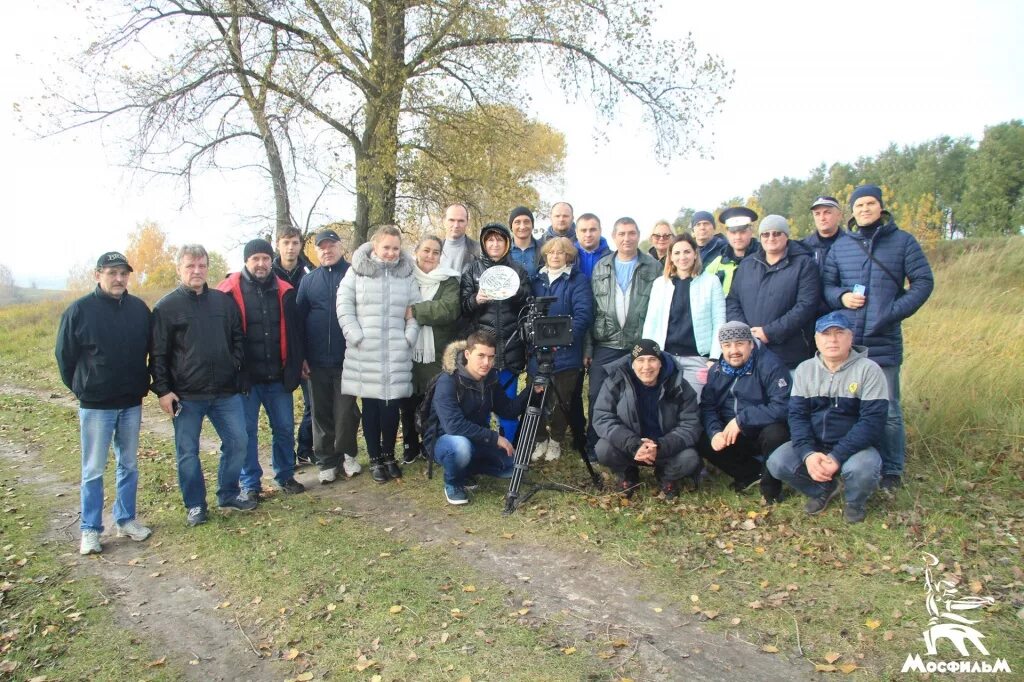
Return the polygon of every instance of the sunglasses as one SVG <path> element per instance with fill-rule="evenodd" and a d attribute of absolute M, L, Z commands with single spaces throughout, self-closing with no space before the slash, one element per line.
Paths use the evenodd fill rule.
<path fill-rule="evenodd" d="M 759 235 L 761 239 L 772 238 L 778 238 L 784 235 L 786 233 L 779 231 L 769 231 L 767 232 L 763 232 Z"/>

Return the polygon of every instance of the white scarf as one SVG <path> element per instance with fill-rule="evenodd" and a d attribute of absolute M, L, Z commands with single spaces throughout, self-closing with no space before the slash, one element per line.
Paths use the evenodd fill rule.
<path fill-rule="evenodd" d="M 541 268 L 540 273 L 543 274 L 547 274 L 549 279 L 549 283 L 552 283 L 560 277 L 563 273 L 567 273 L 571 271 L 571 265 L 567 265 L 559 269 L 552 269 L 548 267 Z"/>
<path fill-rule="evenodd" d="M 428 273 L 423 272 L 415 262 L 414 265 L 414 275 L 419 286 L 421 295 L 421 301 L 431 301 L 436 294 L 441 283 L 450 277 L 460 276 L 456 271 L 440 265 Z M 413 351 L 413 362 L 429 364 L 435 361 L 436 357 L 433 329 L 428 325 L 421 325 L 416 344 Z"/>

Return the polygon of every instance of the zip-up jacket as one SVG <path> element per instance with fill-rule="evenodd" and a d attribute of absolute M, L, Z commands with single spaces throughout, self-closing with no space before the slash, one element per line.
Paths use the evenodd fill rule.
<path fill-rule="evenodd" d="M 743 257 L 737 257 L 730 244 L 726 243 L 717 256 L 708 261 L 704 261 L 704 273 L 713 274 L 718 277 L 723 287 L 723 292 L 727 297 L 730 292 L 735 272 L 742 261 L 760 251 L 761 247 L 756 240 L 752 240 L 747 248 Z"/>
<path fill-rule="evenodd" d="M 591 283 L 594 300 L 594 323 L 584 353 L 587 357 L 593 357 L 593 348 L 601 346 L 620 350 L 630 348 L 640 340 L 653 284 L 662 271 L 658 262 L 645 253 L 637 252 L 638 262 L 631 281 L 629 293 L 629 304 L 624 325 L 620 326 L 616 311 L 616 293 L 618 286 L 616 279 L 614 261 L 617 252 L 611 252 L 598 262 L 593 271 Z"/>
<path fill-rule="evenodd" d="M 572 321 L 573 343 L 567 347 L 558 348 L 555 353 L 553 370 L 557 372 L 570 369 L 582 368 L 583 347 L 593 319 L 593 301 L 590 281 L 573 266 L 569 272 L 562 274 L 551 283 L 545 268 L 532 279 L 532 292 L 535 297 L 554 296 L 557 300 L 551 304 L 547 314 L 551 316 L 571 315 Z M 537 363 L 536 358 L 530 358 L 530 372 L 535 373 Z"/>
<path fill-rule="evenodd" d="M 577 244 L 578 248 L 578 257 L 577 261 L 580 271 L 590 280 L 595 266 L 604 256 L 611 252 L 605 237 L 600 237 L 598 247 L 592 252 L 587 251 L 581 246 Z"/>
<path fill-rule="evenodd" d="M 700 248 L 701 261 L 705 270 L 708 264 L 723 253 L 729 247 L 728 242 L 726 237 L 720 233 L 715 232 L 706 244 Z"/>
<path fill-rule="evenodd" d="M 756 345 L 752 353 L 753 362 L 749 371 L 739 376 L 731 376 L 722 370 L 721 361 L 710 368 L 707 382 L 701 394 L 700 409 L 704 430 L 709 439 L 724 429 L 726 424 L 735 417 L 744 435 L 754 437 L 764 427 L 777 423 L 784 424 L 787 420 L 792 380 L 789 370 L 774 353 L 760 345 Z"/>
<path fill-rule="evenodd" d="M 313 271 L 315 268 L 308 260 L 304 254 L 300 253 L 297 259 L 297 263 L 294 269 L 288 271 L 281 263 L 280 256 L 275 256 L 272 262 L 273 270 L 279 279 L 288 283 L 297 291 L 303 277 Z"/>
<path fill-rule="evenodd" d="M 338 320 L 336 306 L 337 290 L 349 266 L 348 262 L 342 259 L 332 266 L 321 266 L 304 276 L 300 284 L 296 299 L 299 319 L 304 331 L 305 343 L 305 351 L 304 356 L 310 367 L 319 368 L 338 368 L 343 366 L 345 355 L 346 343 Z"/>
<path fill-rule="evenodd" d="M 719 280 L 713 275 L 701 274 L 691 280 L 689 291 L 689 307 L 697 350 L 701 356 L 717 359 L 721 353 L 718 337 L 719 328 L 726 318 L 726 303 Z M 656 279 L 652 287 L 646 316 L 643 325 L 642 337 L 656 341 L 663 348 L 669 329 L 671 307 L 675 288 L 674 280 L 661 276 Z"/>

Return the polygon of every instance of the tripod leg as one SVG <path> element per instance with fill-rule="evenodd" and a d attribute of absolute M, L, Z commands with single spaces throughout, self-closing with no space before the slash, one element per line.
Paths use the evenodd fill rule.
<path fill-rule="evenodd" d="M 547 380 L 543 377 L 538 377 L 534 382 L 534 387 L 540 387 L 541 391 L 532 393 L 520 426 L 515 453 L 515 464 L 505 502 L 504 514 L 508 515 L 515 511 L 518 504 L 519 490 L 525 476 L 529 469 L 531 455 L 536 442 L 536 436 L 543 419 L 543 413 L 547 384 Z"/>

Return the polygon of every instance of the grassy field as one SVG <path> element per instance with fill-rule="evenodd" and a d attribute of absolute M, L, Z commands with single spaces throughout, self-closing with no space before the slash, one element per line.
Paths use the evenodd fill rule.
<path fill-rule="evenodd" d="M 908 428 L 908 486 L 891 497 L 875 496 L 865 524 L 847 527 L 837 506 L 819 518 L 807 519 L 795 498 L 767 510 L 752 495 L 736 496 L 720 477 L 671 506 L 643 491 L 628 505 L 611 496 L 540 494 L 512 518 L 499 515 L 503 489 L 488 481 L 459 515 L 482 533 L 512 533 L 599 557 L 598 561 L 631 568 L 656 603 L 691 613 L 711 630 L 727 630 L 770 651 L 800 652 L 814 663 L 873 677 L 895 677 L 908 654 L 924 654 L 921 634 L 928 622 L 923 581 L 924 553 L 935 554 L 943 564 L 937 571 L 965 592 L 991 596 L 996 603 L 977 616 L 991 654 L 1007 659 L 1016 674 L 1024 668 L 1024 563 L 1020 542 L 1024 532 L 1024 314 L 1024 237 L 1008 240 L 947 243 L 930 254 L 939 282 L 931 301 L 905 325 L 906 355 L 903 396 Z M 340 523 L 308 497 L 274 501 L 252 523 L 220 521 L 196 532 L 183 529 L 169 442 L 151 436 L 146 448 L 156 454 L 144 461 L 140 503 L 146 518 L 159 524 L 165 542 L 176 543 L 246 603 L 261 595 L 251 617 L 274 625 L 279 641 L 297 637 L 318 651 L 315 665 L 337 670 L 353 665 L 353 641 L 362 651 L 380 637 L 387 678 L 421 678 L 429 655 L 431 679 L 480 674 L 457 654 L 437 645 L 441 621 L 471 633 L 500 631 L 501 647 L 476 650 L 482 664 L 500 665 L 501 658 L 540 651 L 537 665 L 519 679 L 568 679 L 611 674 L 582 646 L 578 656 L 561 656 L 557 632 L 525 628 L 508 619 L 508 606 L 484 576 L 465 574 L 442 553 L 401 544 L 370 523 Z M 52 342 L 62 304 L 48 302 L 0 309 L 0 381 L 62 392 L 52 361 Z M 69 481 L 78 477 L 73 412 L 27 398 L 6 398 L 0 406 L 4 425 L 28 429 Z M 421 463 L 410 468 L 400 495 L 430 514 L 446 511 L 439 478 L 426 482 Z M 586 481 L 579 460 L 566 459 L 535 469 L 536 480 Z M 334 562 L 322 585 L 311 585 L 306 566 L 329 550 Z M 395 619 L 393 585 L 399 585 L 410 613 Z M 475 596 L 441 588 L 469 581 L 478 588 Z M 436 645 L 411 663 L 407 654 L 428 641 Z M 345 652 L 338 647 L 337 621 L 345 623 Z M 466 614 L 456 622 L 450 618 L 453 607 Z M 444 576 L 426 568 L 441 565 Z"/>

